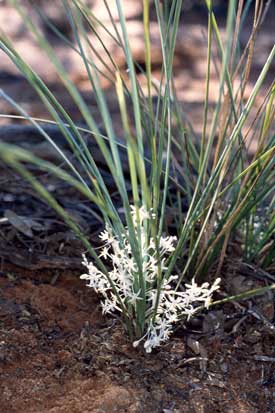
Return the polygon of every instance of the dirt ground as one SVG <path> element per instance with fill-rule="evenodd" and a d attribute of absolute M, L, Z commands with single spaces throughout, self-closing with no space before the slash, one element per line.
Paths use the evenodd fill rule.
<path fill-rule="evenodd" d="M 102 316 L 98 297 L 80 279 L 82 246 L 72 233 L 13 171 L 0 164 L 0 369 L 0 413 L 113 413 L 275 413 L 275 336 L 274 297 L 272 292 L 259 297 L 218 307 L 195 318 L 187 325 L 180 325 L 168 343 L 148 356 L 130 345 L 118 321 Z M 176 85 L 181 99 L 197 133 L 201 128 L 204 92 L 206 18 L 188 15 L 187 25 L 181 27 L 175 60 Z M 18 48 L 48 82 L 68 111 L 80 122 L 79 114 L 72 105 L 54 72 L 19 21 L 17 14 L 3 1 L 0 5 L 0 25 L 11 36 Z M 275 281 L 275 274 L 268 274 L 258 268 L 241 263 L 234 250 L 223 268 L 223 284 L 221 294 L 234 294 Z M 46 175 L 40 175 L 41 180 L 94 241 L 101 229 L 88 205 L 67 186 L 52 180 Z M 0 61 L 0 86 L 15 99 L 33 116 L 47 116 L 43 107 L 25 81 L 2 54 Z M 56 50 L 93 111 L 94 101 L 85 75 L 76 56 L 57 41 Z M 254 65 L 248 91 L 252 88 L 263 61 L 274 41 L 273 13 L 271 13 L 256 44 Z M 140 1 L 130 0 L 128 27 L 134 47 L 135 58 L 143 65 L 140 18 Z M 12 141 L 34 150 L 49 160 L 54 155 L 29 133 L 28 139 L 24 140 L 17 129 Z M 42 2 L 58 24 L 63 24 L 63 17 L 58 15 L 52 2 Z M 118 130 L 120 120 L 112 93 L 108 90 L 108 97 Z M 157 43 L 154 53 L 155 77 L 159 75 L 160 54 Z M 0 113 L 11 115 L 16 112 L 4 101 L 0 100 Z M 215 102 L 217 89 L 213 74 L 211 98 Z M 12 124 L 10 119 L 0 118 L 0 125 Z M 248 35 L 245 27 L 242 34 L 244 41 Z M 152 24 L 152 37 L 157 28 Z M 260 97 L 254 110 L 262 103 Z M 106 181 L 111 177 L 105 172 Z"/>
<path fill-rule="evenodd" d="M 0 276 L 0 412 L 73 413 L 149 412 L 216 413 L 271 413 L 275 411 L 275 376 L 274 372 L 275 356 L 275 328 L 269 320 L 274 316 L 273 296 L 245 302 L 217 309 L 196 319 L 189 325 L 179 327 L 172 339 L 159 350 L 150 355 L 145 355 L 129 345 L 118 322 L 102 317 L 97 297 L 79 279 L 79 274 L 71 271 L 29 271 L 4 263 Z"/>

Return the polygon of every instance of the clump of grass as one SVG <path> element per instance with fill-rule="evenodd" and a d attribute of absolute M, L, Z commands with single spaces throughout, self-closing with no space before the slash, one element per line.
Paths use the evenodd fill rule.
<path fill-rule="evenodd" d="M 256 35 L 267 11 L 261 1 L 256 1 L 251 35 L 245 48 L 240 48 L 239 35 L 247 15 L 249 3 L 229 1 L 226 27 L 226 43 L 222 42 L 221 35 L 210 0 L 205 0 L 208 15 L 207 68 L 205 76 L 205 99 L 201 137 L 195 136 L 177 99 L 174 82 L 173 60 L 183 1 L 172 2 L 169 7 L 166 2 L 154 0 L 154 9 L 158 25 L 162 57 L 160 82 L 155 82 L 152 71 L 150 29 L 150 0 L 143 0 L 143 18 L 145 69 L 140 68 L 133 58 L 122 1 L 116 0 L 119 25 L 115 23 L 106 1 L 102 0 L 110 16 L 111 28 L 103 25 L 83 0 L 61 0 L 75 39 L 70 40 L 51 23 L 38 7 L 37 12 L 58 36 L 79 55 L 87 74 L 100 116 L 100 127 L 83 97 L 70 78 L 51 45 L 32 21 L 25 8 L 16 0 L 11 1 L 40 47 L 49 57 L 70 97 L 77 107 L 86 125 L 80 128 L 44 82 L 20 56 L 5 34 L 1 35 L 0 46 L 39 95 L 54 123 L 64 135 L 73 156 L 69 157 L 51 138 L 42 127 L 44 120 L 32 118 L 21 106 L 1 91 L 1 95 L 16 109 L 23 118 L 32 123 L 63 159 L 62 166 L 44 160 L 18 147 L 0 143 L 0 157 L 19 172 L 64 220 L 83 242 L 86 251 L 84 261 L 89 273 L 83 276 L 103 298 L 103 312 L 111 312 L 120 316 L 135 345 L 144 340 L 144 346 L 148 352 L 169 337 L 174 322 L 193 315 L 203 303 L 208 308 L 213 293 L 219 286 L 219 275 L 229 246 L 238 239 L 243 259 L 259 264 L 267 270 L 274 270 L 275 251 L 274 178 L 275 135 L 271 128 L 275 113 L 274 103 L 275 89 L 274 82 L 267 87 L 264 103 L 255 115 L 253 111 L 257 97 L 261 96 L 275 53 L 275 45 L 271 50 L 248 98 L 246 97 Z M 69 183 L 99 209 L 106 227 L 101 236 L 104 246 L 99 252 L 79 226 L 30 171 L 27 164 L 35 164 L 40 168 Z M 121 215 L 87 142 L 83 137 L 83 132 L 90 135 L 97 145 L 112 176 L 120 201 Z M 116 137 L 112 116 L 100 80 L 104 76 L 115 88 L 124 136 Z M 127 68 L 126 72 L 120 68 L 102 38 L 102 32 L 114 42 L 124 55 Z M 219 87 L 215 108 L 210 110 L 211 67 L 216 64 Z M 204 281 L 210 271 L 216 270 L 217 276 L 212 286 Z M 89 35 L 89 30 L 101 45 L 102 53 L 96 49 Z M 122 151 L 127 154 L 128 175 L 122 163 Z M 137 69 L 142 72 L 146 81 L 145 91 L 141 84 Z M 257 142 L 257 148 L 252 156 L 248 153 L 251 142 Z M 168 207 L 174 211 L 172 222 L 165 219 Z"/>

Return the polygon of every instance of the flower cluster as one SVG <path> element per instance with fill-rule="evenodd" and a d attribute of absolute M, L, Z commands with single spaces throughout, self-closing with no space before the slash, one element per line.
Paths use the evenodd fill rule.
<path fill-rule="evenodd" d="M 142 277 L 145 287 L 143 294 L 139 276 L 140 266 L 133 251 L 129 239 L 129 233 L 127 227 L 124 235 L 118 237 L 108 225 L 99 236 L 103 244 L 99 255 L 111 264 L 111 269 L 108 274 L 110 279 L 92 263 L 83 256 L 83 265 L 87 267 L 89 272 L 80 276 L 88 281 L 88 286 L 92 288 L 104 298 L 101 302 L 103 313 L 123 312 L 122 306 L 128 309 L 130 305 L 132 314 L 137 314 L 137 308 L 140 301 L 145 301 L 146 305 L 145 325 L 146 331 L 143 337 L 133 343 L 135 347 L 143 340 L 146 352 L 151 352 L 153 348 L 158 346 L 164 341 L 168 339 L 171 333 L 173 324 L 178 321 L 180 317 L 185 316 L 189 318 L 193 315 L 199 305 L 209 306 L 213 292 L 219 288 L 219 279 L 210 287 L 207 282 L 199 286 L 193 279 L 191 284 L 185 284 L 185 291 L 175 291 L 174 284 L 178 276 L 165 277 L 167 260 L 175 249 L 176 237 L 170 236 L 160 237 L 157 249 L 154 239 L 148 233 L 146 223 L 155 218 L 151 211 L 147 211 L 143 206 L 137 212 L 135 207 L 132 207 L 132 217 L 136 237 L 139 241 Z"/>
<path fill-rule="evenodd" d="M 219 289 L 220 278 L 216 279 L 212 286 L 211 286 L 206 282 L 199 286 L 193 278 L 191 284 L 185 284 L 185 291 L 176 291 L 173 288 L 173 284 L 174 280 L 178 279 L 178 276 L 170 276 L 169 280 L 164 280 L 159 296 L 159 299 L 154 320 L 150 319 L 146 333 L 141 339 L 134 342 L 134 346 L 138 345 L 142 339 L 145 339 L 144 346 L 146 352 L 151 352 L 153 348 L 159 346 L 160 344 L 168 339 L 172 331 L 173 324 L 183 317 L 185 316 L 187 320 L 195 314 L 200 306 L 202 305 L 208 308 L 211 303 L 212 296 L 215 291 Z M 155 307 L 156 298 L 158 294 L 157 290 L 151 290 L 151 302 L 153 307 Z"/>

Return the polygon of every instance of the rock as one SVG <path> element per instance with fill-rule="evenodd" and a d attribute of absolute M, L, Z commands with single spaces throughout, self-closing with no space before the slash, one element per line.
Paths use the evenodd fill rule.
<path fill-rule="evenodd" d="M 103 413 L 128 412 L 133 400 L 131 395 L 128 390 L 120 386 L 115 385 L 111 385 L 105 388 L 104 392 L 98 400 L 95 406 L 94 413 Z"/>

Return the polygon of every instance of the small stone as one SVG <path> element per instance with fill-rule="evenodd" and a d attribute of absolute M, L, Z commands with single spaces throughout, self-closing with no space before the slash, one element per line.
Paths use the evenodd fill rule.
<path fill-rule="evenodd" d="M 225 362 L 224 362 L 220 364 L 220 368 L 222 372 L 227 373 L 228 371 L 228 364 Z"/>
<path fill-rule="evenodd" d="M 128 390 L 120 386 L 112 385 L 106 387 L 104 392 L 98 401 L 98 405 L 96 407 L 103 413 L 117 413 L 125 411 L 129 411 L 129 408 L 133 402 L 131 395 Z"/>

